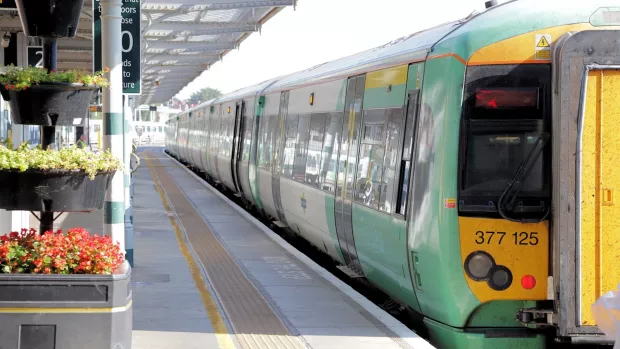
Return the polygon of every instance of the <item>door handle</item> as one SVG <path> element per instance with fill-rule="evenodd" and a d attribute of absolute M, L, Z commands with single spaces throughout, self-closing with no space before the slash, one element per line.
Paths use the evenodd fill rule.
<path fill-rule="evenodd" d="M 422 286 L 421 275 L 419 274 L 417 266 L 419 262 L 419 257 L 417 252 L 416 251 L 412 251 L 412 267 L 413 281 L 414 285 L 417 290 L 422 291 Z"/>

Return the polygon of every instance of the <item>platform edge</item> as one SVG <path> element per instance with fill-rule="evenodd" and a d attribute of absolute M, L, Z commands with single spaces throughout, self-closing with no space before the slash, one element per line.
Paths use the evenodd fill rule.
<path fill-rule="evenodd" d="M 162 153 L 177 164 L 200 182 L 204 186 L 223 200 L 245 218 L 263 232 L 271 239 L 327 281 L 354 301 L 360 306 L 415 349 L 437 349 L 424 339 L 359 293 L 308 257 L 296 249 L 275 233 L 270 230 L 254 217 L 242 208 L 237 205 L 193 172 L 171 156 L 162 150 Z M 394 326 L 387 321 L 388 319 L 401 325 Z"/>

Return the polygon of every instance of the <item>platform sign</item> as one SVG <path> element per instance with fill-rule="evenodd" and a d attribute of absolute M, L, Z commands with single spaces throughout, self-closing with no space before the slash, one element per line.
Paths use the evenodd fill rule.
<path fill-rule="evenodd" d="M 122 67 L 123 94 L 132 95 L 141 95 L 141 13 L 140 0 L 122 0 L 122 22 L 121 26 L 122 36 Z M 94 58 L 93 59 L 94 71 L 99 71 L 103 69 L 102 64 L 101 20 L 101 15 L 100 0 L 93 0 L 93 31 L 94 35 L 93 42 L 93 46 Z"/>
<path fill-rule="evenodd" d="M 0 10 L 17 10 L 17 8 L 15 0 L 0 0 Z"/>
<path fill-rule="evenodd" d="M 27 49 L 27 60 L 28 66 L 42 67 L 43 65 L 43 47 L 41 46 L 28 46 Z"/>

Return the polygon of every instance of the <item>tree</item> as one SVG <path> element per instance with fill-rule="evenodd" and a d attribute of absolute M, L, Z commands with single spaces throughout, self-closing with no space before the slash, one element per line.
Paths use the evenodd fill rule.
<path fill-rule="evenodd" d="M 221 96 L 222 94 L 220 90 L 208 87 L 195 92 L 191 94 L 189 99 L 186 101 L 190 104 L 199 104 L 207 101 Z"/>

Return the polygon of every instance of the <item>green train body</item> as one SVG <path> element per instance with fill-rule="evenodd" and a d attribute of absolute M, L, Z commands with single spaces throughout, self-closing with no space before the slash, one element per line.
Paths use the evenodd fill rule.
<path fill-rule="evenodd" d="M 599 33 L 618 30 L 620 4 L 614 1 L 550 2 L 520 0 L 493 7 L 470 18 L 441 25 L 361 53 L 236 91 L 198 106 L 168 121 L 165 146 L 172 155 L 207 174 L 212 180 L 230 190 L 278 224 L 301 236 L 336 260 L 353 277 L 361 277 L 422 318 L 432 343 L 441 348 L 545 348 L 548 334 L 525 320 L 531 308 L 554 313 L 555 290 L 558 280 L 550 217 L 543 214 L 551 205 L 551 146 L 541 153 L 540 167 L 533 170 L 542 187 L 531 191 L 523 204 L 532 212 L 512 215 L 534 218 L 530 223 L 510 222 L 501 212 L 483 206 L 498 206 L 496 185 L 476 177 L 498 175 L 504 187 L 510 180 L 492 172 L 485 163 L 510 169 L 509 178 L 520 165 L 503 163 L 507 146 L 523 160 L 528 146 L 505 145 L 514 129 L 527 129 L 527 144 L 533 145 L 535 136 L 553 128 L 551 120 L 553 46 L 567 33 L 595 30 Z M 486 252 L 510 271 L 478 281 L 465 266 L 477 250 Z M 478 147 L 481 138 L 475 138 L 478 126 L 490 127 L 480 132 L 508 133 L 508 137 L 495 137 L 497 155 L 488 143 Z M 491 118 L 508 118 L 520 109 L 537 116 L 526 122 L 518 120 L 509 127 Z M 486 101 L 483 91 L 492 94 L 505 87 L 507 91 L 523 89 L 517 101 L 502 96 Z M 500 101 L 513 109 L 495 111 L 490 104 Z M 477 115 L 490 115 L 487 123 L 477 124 Z M 594 341 L 604 342 L 598 330 L 593 329 Z M 564 326 L 554 320 L 544 324 L 551 328 Z M 574 335 L 558 328 L 557 336 L 569 337 Z M 490 242 L 495 233 L 500 244 Z M 528 104 L 532 96 L 537 105 Z"/>

